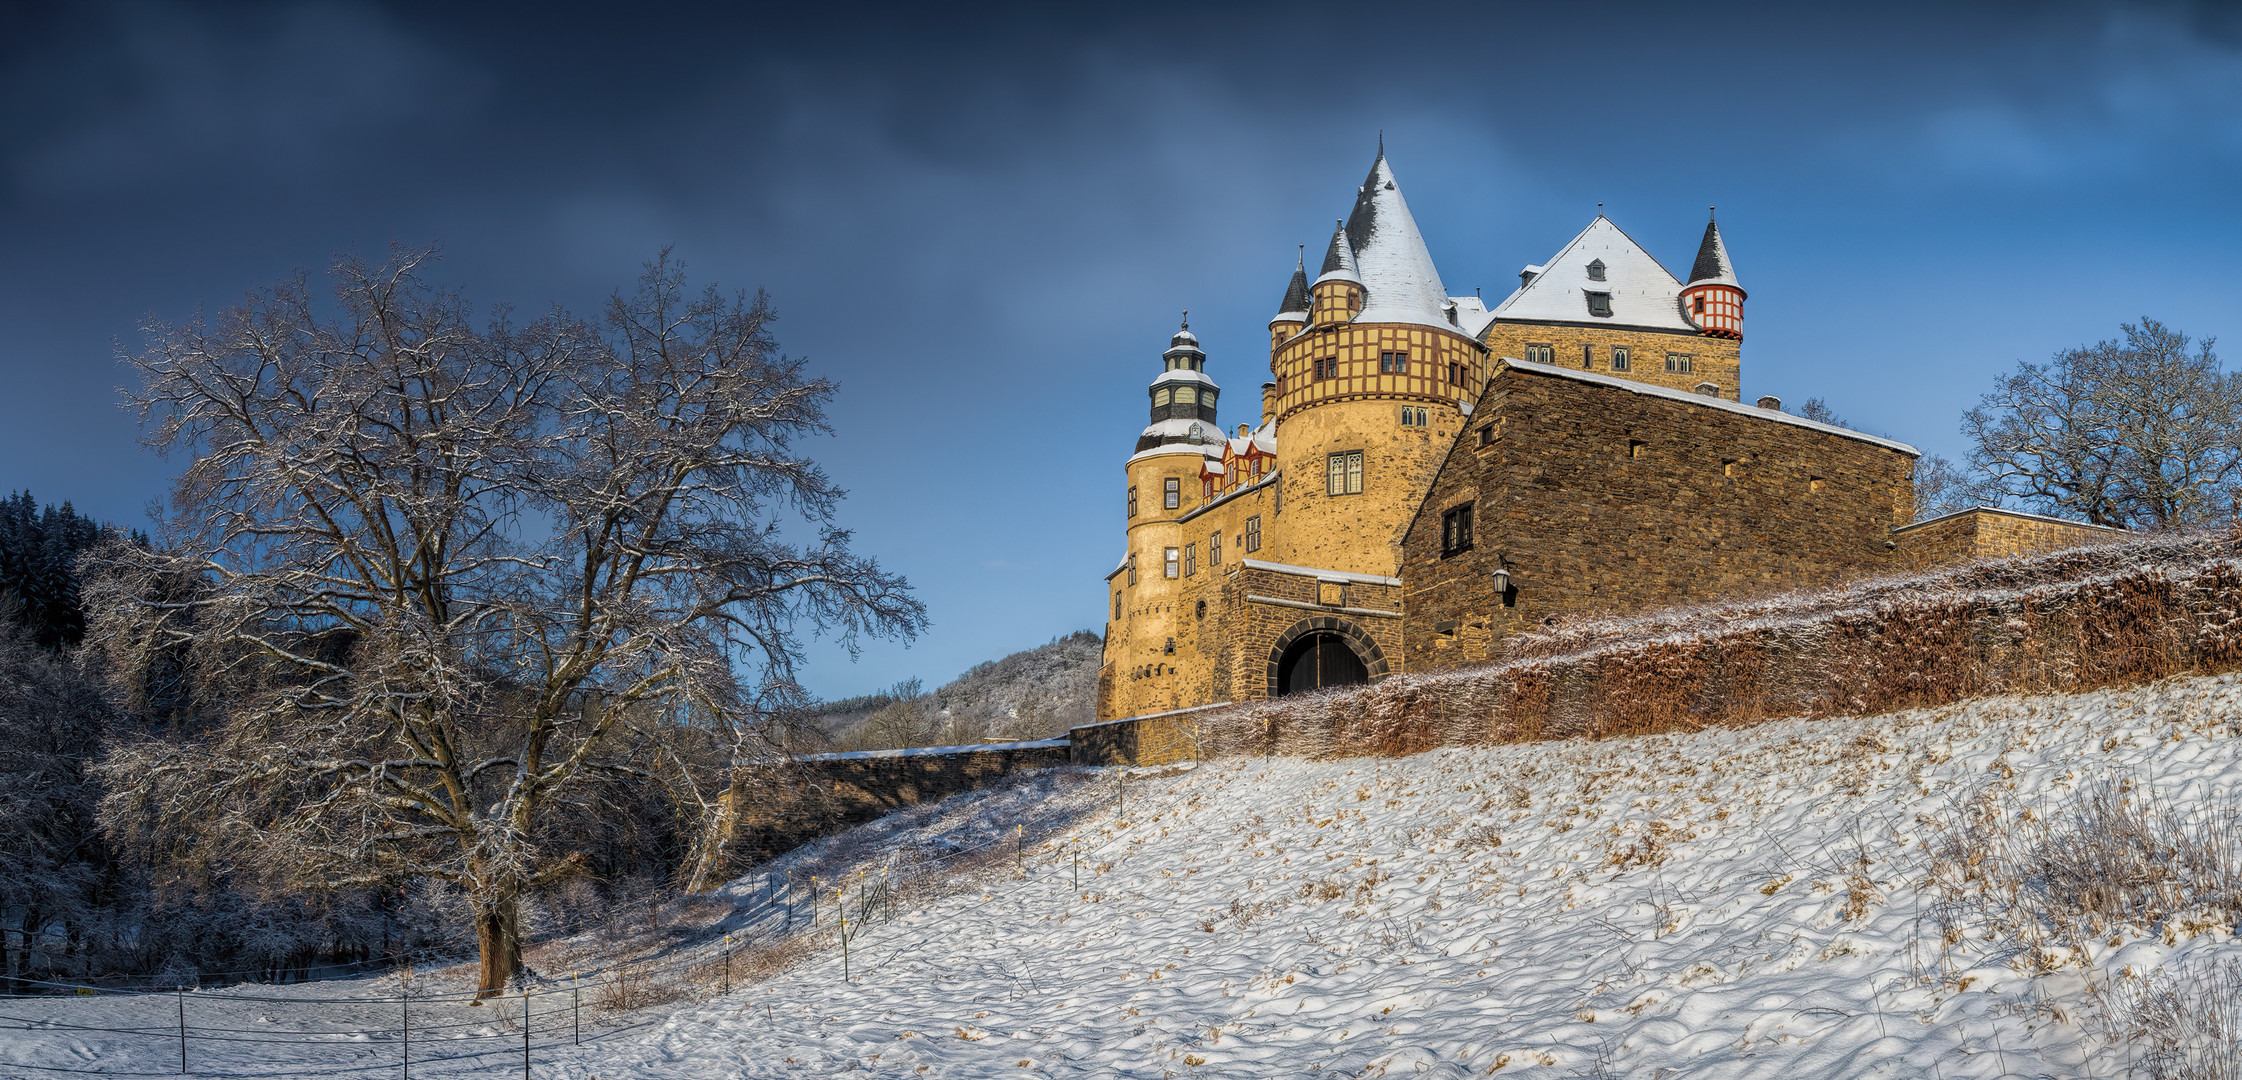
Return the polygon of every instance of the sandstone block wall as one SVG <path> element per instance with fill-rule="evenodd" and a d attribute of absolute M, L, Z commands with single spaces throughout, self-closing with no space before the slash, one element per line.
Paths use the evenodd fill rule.
<path fill-rule="evenodd" d="M 1407 582 L 1404 658 L 1409 671 L 1453 667 L 1487 660 L 1495 643 L 1515 630 L 1570 614 L 1630 611 L 1821 584 L 1895 567 L 1891 530 L 1912 508 L 1911 455 L 1888 446 L 1716 407 L 1543 372 L 1530 363 L 1500 368 L 1407 533 L 1401 577 Z M 1443 512 L 1467 502 L 1474 506 L 1474 548 L 1445 558 L 1440 548 Z M 1497 595 L 1493 570 L 1509 569 L 1512 593 Z M 1495 436 L 1483 446 L 1477 435 L 1483 426 Z"/>
<path fill-rule="evenodd" d="M 2125 535 L 2125 531 L 1987 507 L 1979 507 L 1902 527 L 1895 531 L 1900 566 L 1910 569 L 1927 569 L 1981 560 L 2006 558 L 2108 541 Z"/>
<path fill-rule="evenodd" d="M 1720 396 L 1733 401 L 1740 400 L 1740 340 L 1709 337 L 1698 334 L 1604 326 L 1495 322 L 1481 336 L 1493 360 L 1506 357 L 1525 360 L 1529 344 L 1550 344 L 1556 366 L 1599 373 L 1691 392 L 1699 382 L 1711 382 L 1720 387 Z M 1690 355 L 1692 372 L 1685 374 L 1668 373 L 1665 369 L 1667 353 Z M 1618 371 L 1611 368 L 1613 346 L 1624 346 L 1630 350 L 1630 370 Z M 1590 366 L 1583 368 L 1583 346 L 1594 352 Z"/>

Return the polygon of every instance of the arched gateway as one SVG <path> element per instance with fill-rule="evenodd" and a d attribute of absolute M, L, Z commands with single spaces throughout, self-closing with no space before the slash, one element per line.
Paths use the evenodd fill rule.
<path fill-rule="evenodd" d="M 1340 686 L 1363 684 L 1385 675 L 1389 668 L 1383 652 L 1365 630 L 1348 620 L 1331 617 L 1315 617 L 1296 623 L 1276 639 L 1271 648 L 1267 670 L 1267 694 L 1272 697 Z"/>

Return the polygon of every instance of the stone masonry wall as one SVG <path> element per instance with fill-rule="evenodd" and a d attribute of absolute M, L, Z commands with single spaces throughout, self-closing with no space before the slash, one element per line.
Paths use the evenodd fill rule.
<path fill-rule="evenodd" d="M 1896 566 L 1890 529 L 1911 514 L 1910 455 L 1888 446 L 1720 408 L 1549 373 L 1530 363 L 1500 368 L 1465 432 L 1451 451 L 1405 539 L 1402 576 L 1407 583 L 1404 664 L 1412 672 L 1486 661 L 1497 642 L 1517 628 L 1571 614 L 1629 611 L 1827 583 Z M 1474 505 L 1474 548 L 1442 558 L 1442 513 L 1467 501 Z M 1498 565 L 1510 570 L 1513 594 L 1497 596 L 1492 574 Z M 1482 426 L 1495 436 L 1486 446 L 1478 442 Z"/>
<path fill-rule="evenodd" d="M 1691 392 L 1699 382 L 1711 382 L 1720 387 L 1720 396 L 1732 401 L 1740 401 L 1740 340 L 1686 333 L 1625 328 L 1616 326 L 1580 326 L 1496 321 L 1481 336 L 1495 358 L 1526 359 L 1529 344 L 1546 344 L 1552 346 L 1555 366 L 1598 373 Z M 1668 352 L 1692 356 L 1691 373 L 1669 373 L 1664 369 Z M 1611 366 L 1613 346 L 1624 346 L 1630 350 L 1629 371 L 1615 371 Z M 1583 346 L 1593 350 L 1589 367 L 1583 368 Z"/>
<path fill-rule="evenodd" d="M 1985 507 L 1980 507 L 1903 527 L 1895 532 L 1899 564 L 1907 569 L 1920 570 L 1980 560 L 2006 558 L 2101 542 L 2124 536 L 2125 531 Z"/>

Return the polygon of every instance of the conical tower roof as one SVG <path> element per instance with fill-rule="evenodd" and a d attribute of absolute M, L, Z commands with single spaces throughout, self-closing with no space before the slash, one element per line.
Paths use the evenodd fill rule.
<path fill-rule="evenodd" d="M 1357 273 L 1368 294 L 1356 321 L 1450 325 L 1445 313 L 1447 293 L 1381 147 L 1342 231 L 1357 261 Z"/>
<path fill-rule="evenodd" d="M 1362 284 L 1354 249 L 1348 238 L 1344 222 L 1335 219 L 1335 229 L 1316 282 L 1320 283 L 1326 280 L 1343 280 Z"/>
<path fill-rule="evenodd" d="M 1280 305 L 1279 316 L 1294 314 L 1306 315 L 1310 310 L 1309 291 L 1309 283 L 1304 271 L 1304 248 L 1296 263 L 1296 270 L 1292 276 Z"/>
<path fill-rule="evenodd" d="M 1690 274 L 1689 284 L 1712 283 L 1729 285 L 1741 289 L 1716 221 L 1710 218 Z"/>

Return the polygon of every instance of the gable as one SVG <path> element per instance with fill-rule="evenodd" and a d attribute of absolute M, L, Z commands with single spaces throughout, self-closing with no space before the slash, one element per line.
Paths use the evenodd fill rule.
<path fill-rule="evenodd" d="M 1680 304 L 1681 281 L 1607 218 L 1600 215 L 1544 265 L 1542 272 L 1510 295 L 1493 310 L 1494 320 L 1584 323 L 1695 332 L 1699 329 L 1683 316 Z M 1591 293 L 1608 296 L 1609 316 L 1592 314 Z M 1591 266 L 1600 263 L 1602 281 L 1592 276 Z"/>

